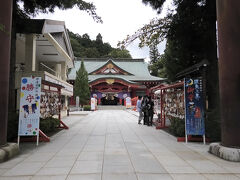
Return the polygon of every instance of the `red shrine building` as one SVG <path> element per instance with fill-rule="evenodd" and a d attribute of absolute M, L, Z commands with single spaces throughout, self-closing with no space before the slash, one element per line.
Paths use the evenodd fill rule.
<path fill-rule="evenodd" d="M 124 105 L 125 98 L 129 97 L 133 98 L 137 96 L 143 96 L 149 94 L 149 89 L 152 87 L 162 83 L 164 79 L 159 77 L 151 76 L 148 70 L 148 64 L 144 62 L 144 59 L 125 59 L 93 58 L 83 58 L 85 68 L 88 73 L 89 83 L 91 93 L 91 97 L 94 97 L 98 99 L 98 104 L 105 105 Z M 79 69 L 81 65 L 81 59 L 74 61 L 75 66 L 71 71 L 68 76 L 69 82 L 74 85 L 74 82 L 76 77 L 76 73 Z M 70 101 L 71 106 L 75 104 L 73 96 Z"/>

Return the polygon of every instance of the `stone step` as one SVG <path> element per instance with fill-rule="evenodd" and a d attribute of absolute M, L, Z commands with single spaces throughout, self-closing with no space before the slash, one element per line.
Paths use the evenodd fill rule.
<path fill-rule="evenodd" d="M 124 110 L 127 108 L 125 106 L 117 105 L 99 105 L 97 106 L 98 110 Z"/>

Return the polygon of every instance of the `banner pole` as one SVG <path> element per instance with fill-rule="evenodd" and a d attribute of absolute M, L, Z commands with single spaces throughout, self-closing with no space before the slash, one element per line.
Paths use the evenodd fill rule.
<path fill-rule="evenodd" d="M 188 137 L 187 132 L 186 121 L 187 123 L 186 118 L 186 107 L 187 109 L 186 104 L 186 99 L 185 86 L 186 85 L 185 78 L 184 79 L 184 100 L 185 114 L 185 143 L 188 143 Z"/>
<path fill-rule="evenodd" d="M 36 143 L 37 147 L 39 144 L 39 131 L 38 129 L 37 140 L 37 145 Z"/>
<path fill-rule="evenodd" d="M 20 144 L 20 136 L 18 134 L 18 147 Z"/>

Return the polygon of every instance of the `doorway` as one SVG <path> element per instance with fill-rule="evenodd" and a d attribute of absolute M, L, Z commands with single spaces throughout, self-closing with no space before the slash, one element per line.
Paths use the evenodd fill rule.
<path fill-rule="evenodd" d="M 115 95 L 111 93 L 107 93 L 105 97 L 101 98 L 101 104 L 104 105 L 118 105 L 119 103 L 119 98 L 114 96 Z"/>

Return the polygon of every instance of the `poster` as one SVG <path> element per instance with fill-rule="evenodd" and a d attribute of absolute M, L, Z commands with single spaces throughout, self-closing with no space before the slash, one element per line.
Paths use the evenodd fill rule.
<path fill-rule="evenodd" d="M 41 77 L 23 77 L 21 80 L 21 89 L 20 98 L 19 119 L 19 123 L 18 136 L 34 136 L 38 135 L 39 131 L 40 110 L 40 106 L 41 88 Z"/>
<path fill-rule="evenodd" d="M 91 110 L 95 110 L 96 106 L 95 108 L 95 102 L 96 104 L 95 98 L 91 98 Z"/>
<path fill-rule="evenodd" d="M 126 108 L 131 108 L 131 99 L 132 98 L 128 97 L 126 99 Z"/>
<path fill-rule="evenodd" d="M 185 89 L 185 115 L 186 135 L 203 135 L 205 134 L 204 115 L 203 94 L 202 79 L 199 78 L 197 79 L 186 78 L 185 81 L 184 85 Z"/>

